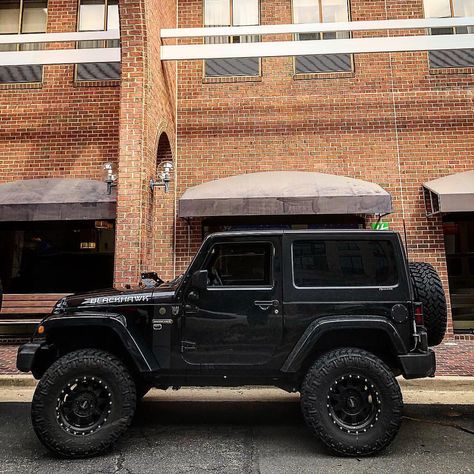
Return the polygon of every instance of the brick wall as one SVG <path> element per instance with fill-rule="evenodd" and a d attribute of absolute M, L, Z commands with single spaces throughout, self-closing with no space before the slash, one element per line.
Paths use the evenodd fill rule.
<path fill-rule="evenodd" d="M 377 182 L 392 194 L 395 212 L 388 218 L 393 229 L 406 232 L 410 259 L 428 261 L 436 266 L 447 289 L 447 277 L 442 230 L 439 217 L 426 218 L 422 196 L 422 183 L 451 173 L 474 168 L 474 142 L 472 74 L 448 71 L 430 71 L 426 53 L 400 53 L 396 54 L 361 54 L 354 57 L 354 73 L 307 76 L 303 79 L 293 77 L 292 58 L 262 58 L 262 77 L 247 82 L 227 80 L 219 83 L 203 79 L 203 61 L 182 61 L 178 67 L 178 197 L 188 187 L 209 180 L 252 171 L 289 169 L 327 172 Z M 352 0 L 351 5 L 352 21 L 423 17 L 422 0 Z M 201 240 L 200 222 L 193 222 L 189 228 L 184 222 L 178 222 L 177 241 L 178 272 L 183 270 Z M 261 24 L 291 23 L 291 0 L 261 0 Z M 202 0 L 179 0 L 179 27 L 203 26 Z M 357 32 L 354 36 L 370 35 Z M 283 39 L 276 36 L 265 40 Z"/>
<path fill-rule="evenodd" d="M 118 153 L 118 116 L 120 96 L 120 84 L 108 83 L 92 86 L 74 83 L 74 66 L 44 66 L 43 84 L 24 84 L 0 85 L 0 183 L 24 179 L 59 177 L 102 179 L 102 164 L 107 161 L 117 162 Z M 63 32 L 76 31 L 77 0 L 49 0 L 47 32 Z M 62 43 L 60 47 L 68 47 Z"/>

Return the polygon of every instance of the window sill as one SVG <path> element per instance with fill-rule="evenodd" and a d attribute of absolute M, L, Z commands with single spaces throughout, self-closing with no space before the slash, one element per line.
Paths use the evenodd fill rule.
<path fill-rule="evenodd" d="M 215 76 L 211 77 L 204 77 L 202 81 L 203 84 L 228 83 L 251 82 L 262 82 L 262 76 Z"/>
<path fill-rule="evenodd" d="M 121 80 L 109 79 L 111 80 L 106 80 L 84 81 L 79 81 L 75 80 L 74 83 L 74 87 L 113 87 L 120 86 L 121 84 Z"/>
<path fill-rule="evenodd" d="M 336 79 L 351 78 L 355 77 L 355 71 L 340 71 L 342 72 L 318 73 L 303 73 L 293 74 L 293 80 L 304 80 L 325 79 Z"/>
<path fill-rule="evenodd" d="M 430 75 L 446 75 L 467 74 L 474 74 L 474 66 L 470 67 L 450 68 L 430 68 L 429 71 Z"/>
<path fill-rule="evenodd" d="M 28 89 L 40 89 L 44 86 L 42 82 L 36 82 L 34 83 L 0 83 L 0 90 L 9 90 Z"/>

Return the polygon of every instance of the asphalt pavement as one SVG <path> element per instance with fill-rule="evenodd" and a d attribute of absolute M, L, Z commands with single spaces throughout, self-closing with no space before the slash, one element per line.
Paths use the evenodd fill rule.
<path fill-rule="evenodd" d="M 405 417 L 399 434 L 391 446 L 382 454 L 369 458 L 344 458 L 332 456 L 306 429 L 299 408 L 297 395 L 273 396 L 273 392 L 203 391 L 174 392 L 149 396 L 140 404 L 132 428 L 109 454 L 90 459 L 78 460 L 57 459 L 38 442 L 29 420 L 31 389 L 22 394 L 21 390 L 13 396 L 3 395 L 0 399 L 0 473 L 127 473 L 131 474 L 148 473 L 266 473 L 270 474 L 289 473 L 408 473 L 419 472 L 442 473 L 474 473 L 474 408 L 473 404 L 451 405 L 447 403 L 426 405 L 406 404 L 404 413 Z"/>

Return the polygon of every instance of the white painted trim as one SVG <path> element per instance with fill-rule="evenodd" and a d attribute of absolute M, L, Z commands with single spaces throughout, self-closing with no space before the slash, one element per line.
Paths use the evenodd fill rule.
<path fill-rule="evenodd" d="M 52 50 L 19 51 L 5 52 L 0 52 L 0 66 L 37 65 L 66 64 L 79 64 L 109 62 L 120 62 L 121 58 L 121 52 L 120 48 L 95 48 L 93 49 L 74 49 Z"/>
<path fill-rule="evenodd" d="M 120 39 L 120 35 L 119 30 L 111 30 L 107 31 L 78 32 L 56 33 L 46 33 L 24 34 L 16 34 L 0 35 L 0 45 L 5 44 L 19 44 L 40 43 L 63 42 L 88 41 L 99 40 L 109 40 Z"/>
<path fill-rule="evenodd" d="M 447 27 L 474 26 L 474 17 L 465 17 L 461 18 L 438 18 L 372 21 L 361 21 L 329 23 L 288 24 L 282 25 L 268 25 L 225 27 L 185 28 L 162 29 L 160 33 L 162 38 L 212 37 L 221 36 L 256 35 L 283 34 L 309 33 L 320 32 L 332 32 L 336 31 L 340 32 L 417 29 Z"/>
<path fill-rule="evenodd" d="M 266 57 L 332 54 L 356 53 L 404 52 L 465 49 L 474 48 L 474 35 L 468 34 L 461 35 L 438 35 L 361 38 L 326 40 L 296 41 L 262 42 L 223 44 L 177 45 L 161 46 L 161 60 L 182 60 L 236 58 Z"/>

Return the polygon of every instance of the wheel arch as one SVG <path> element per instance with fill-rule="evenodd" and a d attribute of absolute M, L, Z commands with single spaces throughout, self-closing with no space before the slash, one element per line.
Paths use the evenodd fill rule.
<path fill-rule="evenodd" d="M 49 351 L 45 351 L 43 357 L 35 358 L 32 365 L 32 371 L 37 378 L 58 358 L 74 350 L 85 348 L 91 348 L 107 350 L 122 359 L 133 373 L 145 373 L 159 369 L 156 359 L 142 339 L 141 335 L 127 327 L 126 319 L 120 314 L 76 313 L 65 316 L 52 316 L 43 322 Z"/>
<path fill-rule="evenodd" d="M 287 373 L 305 372 L 308 367 L 321 355 L 331 350 L 346 347 L 364 349 L 380 358 L 395 372 L 400 372 L 401 368 L 397 355 L 406 353 L 407 349 L 402 339 L 391 322 L 384 317 L 358 316 L 340 316 L 336 317 L 319 318 L 311 323 L 296 344 L 282 366 L 281 371 Z"/>

